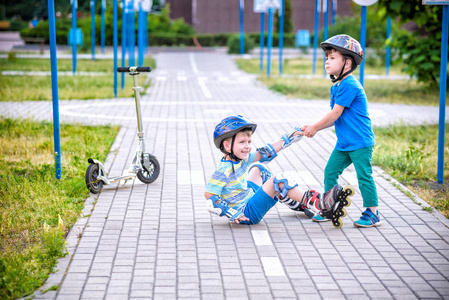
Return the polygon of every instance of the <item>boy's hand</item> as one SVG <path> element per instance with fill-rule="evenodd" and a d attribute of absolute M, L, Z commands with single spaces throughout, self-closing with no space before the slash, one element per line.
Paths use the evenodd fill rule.
<path fill-rule="evenodd" d="M 245 221 L 249 221 L 249 218 L 248 218 L 243 215 L 238 218 L 234 219 L 234 222 L 238 224 L 241 222 Z"/>
<path fill-rule="evenodd" d="M 300 132 L 300 134 L 305 136 L 309 138 L 311 138 L 315 135 L 317 131 L 313 125 L 305 125 L 300 129 L 304 132 Z"/>

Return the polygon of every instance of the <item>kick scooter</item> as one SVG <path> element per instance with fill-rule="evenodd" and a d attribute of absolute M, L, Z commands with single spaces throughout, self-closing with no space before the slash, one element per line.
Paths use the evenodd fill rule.
<path fill-rule="evenodd" d="M 129 169 L 129 174 L 116 177 L 108 177 L 105 171 L 103 164 L 99 161 L 95 159 L 89 158 L 88 161 L 90 164 L 86 171 L 85 179 L 87 187 L 93 194 L 99 193 L 104 185 L 106 185 L 123 180 L 127 181 L 137 176 L 138 179 L 144 183 L 148 184 L 153 182 L 158 178 L 160 171 L 160 166 L 158 160 L 154 155 L 145 152 L 144 134 L 143 130 L 142 121 L 140 101 L 140 92 L 143 88 L 138 85 L 137 75 L 141 72 L 151 72 L 151 67 L 118 67 L 117 72 L 127 72 L 133 77 L 134 83 L 133 91 L 134 90 L 137 120 L 137 128 L 138 144 L 136 152 Z"/>

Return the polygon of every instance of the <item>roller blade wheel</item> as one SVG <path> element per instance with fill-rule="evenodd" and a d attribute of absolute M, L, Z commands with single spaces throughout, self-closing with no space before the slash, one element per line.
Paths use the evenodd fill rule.
<path fill-rule="evenodd" d="M 103 181 L 102 181 L 98 179 L 99 173 L 99 167 L 98 165 L 94 163 L 95 164 L 90 164 L 86 171 L 85 179 L 87 188 L 89 189 L 91 193 L 96 194 L 98 194 L 101 190 L 103 186 Z"/>
<path fill-rule="evenodd" d="M 350 206 L 351 204 L 351 200 L 349 197 L 355 194 L 355 190 L 352 186 L 347 186 L 343 188 L 343 190 L 339 193 L 338 198 L 338 202 L 337 207 L 333 209 L 332 216 L 332 223 L 335 228 L 340 228 L 343 226 L 343 222 L 341 218 L 345 217 L 347 214 L 346 207 Z"/>
<path fill-rule="evenodd" d="M 144 164 L 144 160 L 142 155 L 142 169 L 137 172 L 137 176 L 140 181 L 146 184 L 149 184 L 153 182 L 158 178 L 160 171 L 160 167 L 159 163 L 157 159 L 154 155 L 148 154 L 149 156 L 149 162 Z"/>

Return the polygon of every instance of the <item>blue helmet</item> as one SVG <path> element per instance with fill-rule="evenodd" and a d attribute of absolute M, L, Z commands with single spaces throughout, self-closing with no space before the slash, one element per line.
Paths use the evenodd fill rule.
<path fill-rule="evenodd" d="M 248 119 L 240 115 L 235 116 L 231 116 L 224 119 L 215 127 L 214 134 L 214 143 L 216 147 L 220 149 L 221 142 L 227 138 L 231 137 L 235 135 L 240 131 L 246 128 L 250 128 L 253 133 L 256 129 L 257 125 L 253 123 Z"/>

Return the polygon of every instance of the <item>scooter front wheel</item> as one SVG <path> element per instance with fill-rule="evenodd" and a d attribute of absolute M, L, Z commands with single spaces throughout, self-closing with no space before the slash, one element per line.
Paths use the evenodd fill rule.
<path fill-rule="evenodd" d="M 137 172 L 137 176 L 140 181 L 147 184 L 154 182 L 158 177 L 160 172 L 160 166 L 158 161 L 156 157 L 153 155 L 146 153 L 142 156 L 142 169 Z M 149 156 L 145 157 L 143 157 L 147 155 Z"/>
<path fill-rule="evenodd" d="M 90 164 L 86 171 L 85 179 L 87 188 L 94 194 L 96 194 L 100 192 L 103 186 L 103 181 L 99 180 L 98 178 L 100 170 L 98 164 L 94 163 Z"/>

